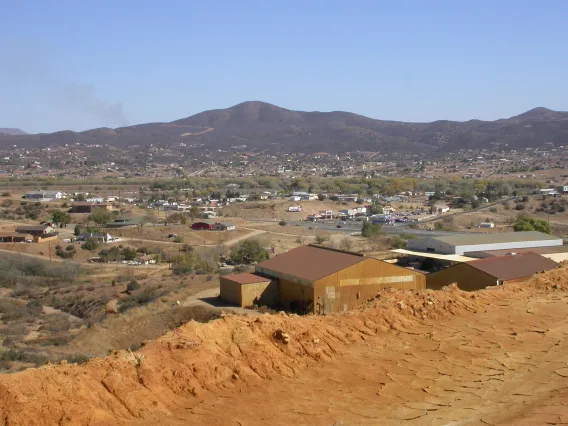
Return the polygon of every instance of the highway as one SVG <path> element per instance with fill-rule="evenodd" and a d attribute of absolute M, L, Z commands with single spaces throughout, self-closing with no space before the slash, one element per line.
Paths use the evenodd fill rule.
<path fill-rule="evenodd" d="M 344 224 L 341 224 L 341 228 L 336 228 L 340 221 L 336 220 L 328 220 L 324 221 L 315 222 L 303 221 L 291 221 L 287 222 L 287 226 L 299 226 L 316 230 L 318 229 L 327 231 L 340 232 L 351 235 L 360 233 L 363 222 L 353 221 L 348 221 Z M 387 234 L 397 235 L 406 234 L 412 234 L 418 236 L 448 236 L 453 235 L 466 234 L 466 232 L 459 232 L 435 230 L 431 231 L 420 229 L 413 229 L 409 228 L 409 223 L 396 223 L 395 226 L 383 226 L 382 231 Z M 264 220 L 248 220 L 251 222 L 274 223 L 274 221 Z"/>

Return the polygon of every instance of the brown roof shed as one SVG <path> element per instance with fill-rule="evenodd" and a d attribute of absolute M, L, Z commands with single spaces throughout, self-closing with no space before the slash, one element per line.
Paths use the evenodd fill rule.
<path fill-rule="evenodd" d="M 353 265 L 364 260 L 363 255 L 311 245 L 306 245 L 288 251 L 258 264 L 255 270 L 261 274 L 265 271 L 273 271 L 278 273 L 296 277 L 308 281 L 314 281 L 322 278 Z"/>
<path fill-rule="evenodd" d="M 469 266 L 486 273 L 500 280 L 506 281 L 524 278 L 534 275 L 536 273 L 556 268 L 558 264 L 552 260 L 535 253 L 527 253 L 523 254 L 511 255 L 477 260 L 465 263 Z"/>
<path fill-rule="evenodd" d="M 243 273 L 239 274 L 234 274 L 224 275 L 223 278 L 234 282 L 240 284 L 248 284 L 266 282 L 270 282 L 271 280 L 270 278 L 266 278 L 259 275 L 248 273 Z"/>

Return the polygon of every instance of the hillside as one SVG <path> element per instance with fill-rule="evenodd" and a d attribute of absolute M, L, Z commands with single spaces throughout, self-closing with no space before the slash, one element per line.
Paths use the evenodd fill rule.
<path fill-rule="evenodd" d="M 228 315 L 204 325 L 192 321 L 135 352 L 117 351 L 82 365 L 50 365 L 0 377 L 0 402 L 1 424 L 10 425 L 143 425 L 311 424 L 316 425 L 349 424 L 421 425 L 448 424 L 562 424 L 568 416 L 566 384 L 568 343 L 565 337 L 568 324 L 564 309 L 568 301 L 567 270 L 562 268 L 538 275 L 529 282 L 507 285 L 470 293 L 450 286 L 443 291 L 384 290 L 363 308 L 353 312 L 327 316 L 265 315 L 254 317 Z"/>
<path fill-rule="evenodd" d="M 12 135 L 14 136 L 19 135 L 26 135 L 27 133 L 20 129 L 16 128 L 0 128 L 0 135 Z"/>
<path fill-rule="evenodd" d="M 27 147 L 34 147 L 78 143 L 108 145 L 122 148 L 139 145 L 143 147 L 151 144 L 183 151 L 185 146 L 203 144 L 206 148 L 224 150 L 246 145 L 246 150 L 264 150 L 275 153 L 304 152 L 320 152 L 341 153 L 347 151 L 379 151 L 383 153 L 443 153 L 472 148 L 478 149 L 500 146 L 506 149 L 542 146 L 547 143 L 558 145 L 568 145 L 568 112 L 558 112 L 539 107 L 515 117 L 493 121 L 470 120 L 466 122 L 440 121 L 429 123 L 410 123 L 378 120 L 347 112 L 306 112 L 289 110 L 265 103 L 256 101 L 242 103 L 226 109 L 207 111 L 169 123 L 150 123 L 114 129 L 102 128 L 82 132 L 62 131 L 50 134 L 24 135 L 12 135 L 0 134 L 0 146 L 17 145 Z"/>

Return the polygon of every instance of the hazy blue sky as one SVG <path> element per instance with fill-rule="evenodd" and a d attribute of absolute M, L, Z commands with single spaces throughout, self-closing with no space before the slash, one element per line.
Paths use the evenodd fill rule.
<path fill-rule="evenodd" d="M 172 121 L 207 109 L 224 108 L 248 100 L 261 100 L 295 110 L 346 110 L 376 118 L 409 121 L 491 119 L 512 116 L 537 106 L 568 110 L 568 0 L 438 0 L 393 1 L 283 0 L 248 1 L 244 0 L 107 0 L 89 1 L 67 0 L 4 0 L 0 2 L 0 127 L 19 127 L 29 132 L 110 127 L 153 121 Z"/>

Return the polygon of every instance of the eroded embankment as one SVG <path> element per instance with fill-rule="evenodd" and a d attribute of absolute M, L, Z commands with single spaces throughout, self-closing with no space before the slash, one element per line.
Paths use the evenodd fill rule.
<path fill-rule="evenodd" d="M 0 377 L 0 424 L 9 425 L 84 424 L 92 425 L 125 424 L 135 421 L 162 422 L 182 407 L 189 406 L 199 397 L 212 391 L 229 391 L 237 385 L 272 378 L 296 378 L 307 368 L 332 361 L 352 347 L 384 333 L 422 334 L 423 322 L 446 321 L 455 316 L 471 316 L 471 322 L 475 321 L 476 315 L 498 307 L 504 298 L 526 299 L 550 292 L 564 292 L 568 274 L 564 269 L 547 272 L 527 283 L 469 293 L 452 288 L 445 291 L 384 291 L 365 308 L 352 312 L 324 317 L 309 316 L 265 315 L 253 318 L 229 315 L 207 324 L 191 322 L 155 341 L 149 342 L 137 352 L 117 351 L 104 358 L 92 360 L 85 365 L 52 365 Z"/>

